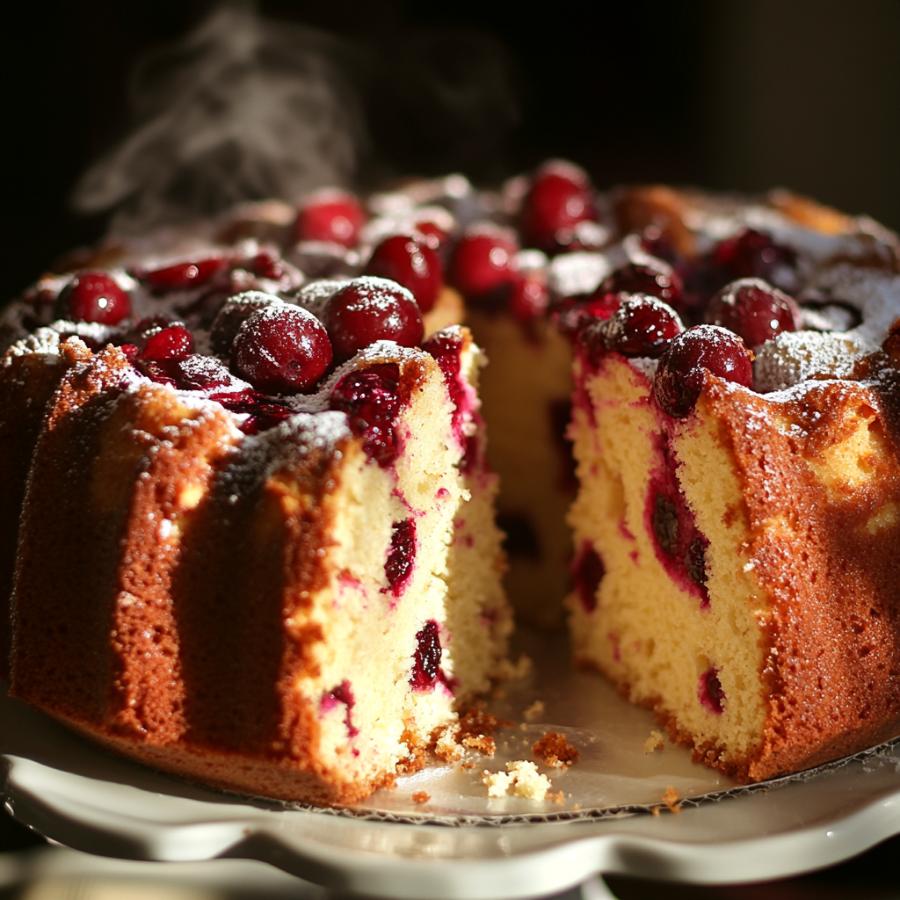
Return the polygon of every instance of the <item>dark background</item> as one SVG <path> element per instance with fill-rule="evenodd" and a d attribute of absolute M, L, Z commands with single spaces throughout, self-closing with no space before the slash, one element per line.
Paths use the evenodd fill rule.
<path fill-rule="evenodd" d="M 600 187 L 622 181 L 668 181 L 753 191 L 782 184 L 852 212 L 867 212 L 894 228 L 900 227 L 900 3 L 895 0 L 714 0 L 535 5 L 329 0 L 258 3 L 264 13 L 335 33 L 353 60 L 365 60 L 355 75 L 369 130 L 355 177 L 361 182 L 403 172 L 434 173 L 456 169 L 488 182 L 552 156 L 570 157 L 587 167 Z M 67 201 L 80 173 L 127 131 L 132 121 L 127 88 L 133 64 L 153 47 L 184 37 L 213 7 L 203 0 L 174 3 L 17 4 L 15 24 L 8 20 L 2 54 L 3 128 L 8 161 L 3 184 L 6 238 L 0 277 L 0 303 L 20 290 L 62 251 L 100 235 L 105 219 L 74 216 Z M 854 886 L 894 883 L 883 863 L 897 851 L 896 841 L 840 872 L 783 888 L 782 896 L 838 895 Z M 0 813 L 0 849 L 34 842 Z"/>

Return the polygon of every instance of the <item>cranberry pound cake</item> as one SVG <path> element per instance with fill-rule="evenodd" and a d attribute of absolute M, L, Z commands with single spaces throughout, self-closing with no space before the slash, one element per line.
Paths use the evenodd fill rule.
<path fill-rule="evenodd" d="M 114 749 L 162 769 L 242 792 L 319 803 L 351 803 L 421 762 L 436 733 L 454 723 L 459 704 L 487 690 L 505 655 L 511 619 L 500 584 L 504 561 L 493 511 L 497 480 L 487 467 L 477 388 L 481 354 L 464 327 L 431 328 L 446 298 L 418 304 L 409 290 L 379 275 L 307 281 L 295 265 L 249 240 L 174 259 L 164 249 L 130 248 L 75 272 L 44 279 L 5 319 L 8 331 L 32 330 L 9 346 L 0 369 L 3 417 L 0 438 L 5 495 L 22 499 L 11 613 L 3 617 L 11 693 Z M 10 565 L 17 509 L 4 507 L 4 560 Z"/>

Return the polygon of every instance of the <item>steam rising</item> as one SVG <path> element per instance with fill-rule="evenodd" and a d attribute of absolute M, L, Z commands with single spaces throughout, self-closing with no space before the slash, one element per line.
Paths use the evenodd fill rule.
<path fill-rule="evenodd" d="M 133 74 L 130 97 L 136 125 L 126 137 L 83 176 L 72 199 L 77 210 L 87 213 L 115 211 L 111 230 L 124 233 L 219 210 L 242 200 L 277 196 L 291 201 L 320 185 L 350 184 L 392 169 L 383 152 L 391 153 L 401 144 L 419 158 L 440 152 L 456 160 L 431 160 L 441 166 L 468 165 L 475 145 L 492 154 L 515 118 L 506 59 L 493 42 L 479 35 L 428 33 L 357 44 L 302 25 L 261 19 L 246 5 L 231 4 L 220 7 L 183 41 L 145 57 Z"/>

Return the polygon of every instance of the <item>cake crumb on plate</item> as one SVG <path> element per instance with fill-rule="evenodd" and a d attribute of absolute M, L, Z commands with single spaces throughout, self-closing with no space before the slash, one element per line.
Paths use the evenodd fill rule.
<path fill-rule="evenodd" d="M 533 745 L 532 750 L 533 754 L 547 765 L 553 768 L 561 768 L 569 766 L 577 762 L 580 754 L 576 747 L 571 744 L 561 732 L 548 731 Z"/>
<path fill-rule="evenodd" d="M 643 746 L 644 750 L 647 754 L 663 750 L 665 745 L 664 736 L 662 732 L 654 729 L 645 741 Z"/>
<path fill-rule="evenodd" d="M 413 792 L 412 796 L 412 800 L 415 804 L 419 805 L 424 804 L 429 802 L 431 798 L 429 793 L 423 790 Z"/>
<path fill-rule="evenodd" d="M 488 787 L 488 797 L 498 798 L 510 795 L 539 801 L 545 798 L 551 786 L 550 778 L 538 772 L 536 764 L 526 760 L 518 760 L 506 763 L 506 772 L 484 772 L 482 782 Z"/>
<path fill-rule="evenodd" d="M 526 722 L 535 722 L 545 713 L 545 705 L 542 700 L 536 699 L 529 707 L 524 710 L 523 717 Z"/>

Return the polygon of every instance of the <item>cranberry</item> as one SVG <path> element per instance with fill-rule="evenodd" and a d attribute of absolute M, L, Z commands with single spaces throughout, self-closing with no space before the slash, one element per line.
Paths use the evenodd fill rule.
<path fill-rule="evenodd" d="M 129 294 L 118 285 L 114 278 L 103 272 L 84 272 L 75 276 L 60 293 L 57 303 L 57 315 L 77 321 L 97 323 L 113 326 L 119 323 L 131 314 L 131 304 Z"/>
<path fill-rule="evenodd" d="M 602 335 L 607 347 L 629 357 L 659 357 L 670 340 L 683 331 L 683 326 L 677 314 L 672 308 L 654 297 L 638 294 L 634 295 L 622 295 L 620 305 L 613 315 L 602 325 Z"/>
<path fill-rule="evenodd" d="M 672 416 L 685 417 L 692 409 L 702 389 L 705 369 L 726 380 L 748 387 L 752 385 L 751 355 L 740 338 L 726 329 L 712 325 L 697 325 L 674 337 L 661 357 L 653 382 L 653 393 L 661 408 Z"/>
<path fill-rule="evenodd" d="M 795 331 L 799 320 L 799 308 L 793 299 L 760 279 L 746 278 L 727 285 L 714 296 L 707 310 L 706 317 L 709 322 L 729 329 L 739 335 L 749 347 L 756 347 L 784 331 Z"/>
<path fill-rule="evenodd" d="M 311 197 L 299 210 L 294 226 L 294 233 L 297 240 L 334 243 L 348 248 L 356 245 L 360 231 L 365 221 L 365 213 L 356 198 L 349 194 L 330 190 Z"/>
<path fill-rule="evenodd" d="M 314 386 L 327 371 L 332 361 L 332 348 L 327 332 L 319 320 L 306 310 L 285 304 L 277 304 L 259 309 L 249 316 L 239 328 L 232 347 L 232 360 L 239 374 L 260 390 L 273 393 L 288 393 L 306 390 Z"/>
<path fill-rule="evenodd" d="M 516 278 L 511 285 L 507 302 L 510 313 L 521 322 L 529 322 L 544 315 L 549 305 L 549 292 L 545 277 L 537 273 L 530 273 Z"/>
<path fill-rule="evenodd" d="M 464 234 L 456 246 L 450 265 L 450 282 L 468 298 L 478 298 L 487 296 L 508 284 L 513 278 L 512 261 L 518 249 L 513 241 L 497 230 L 481 229 Z"/>
<path fill-rule="evenodd" d="M 390 340 L 407 347 L 418 346 L 425 334 L 420 310 L 409 291 L 383 278 L 364 277 L 352 281 L 333 296 L 328 303 L 325 314 L 325 321 L 337 360 L 349 359 L 358 351 L 379 340 Z"/>
<path fill-rule="evenodd" d="M 430 619 L 416 635 L 417 644 L 414 656 L 413 672 L 410 678 L 410 684 L 417 690 L 426 690 L 434 686 L 440 674 L 440 665 L 442 657 L 442 649 L 440 641 L 438 623 Z"/>
<path fill-rule="evenodd" d="M 436 251 L 440 251 L 446 244 L 449 238 L 448 232 L 439 225 L 432 221 L 424 220 L 415 223 L 415 231 L 430 248 Z"/>
<path fill-rule="evenodd" d="M 719 243 L 712 252 L 712 261 L 724 274 L 728 281 L 745 277 L 758 277 L 775 284 L 784 284 L 791 285 L 797 255 L 793 249 L 775 243 L 770 235 L 748 228 L 738 234 Z"/>
<path fill-rule="evenodd" d="M 211 397 L 231 412 L 246 415 L 239 427 L 244 434 L 256 434 L 271 428 L 293 415 L 295 411 L 282 402 L 248 388 L 244 390 L 211 393 Z"/>
<path fill-rule="evenodd" d="M 152 333 L 146 340 L 141 355 L 144 360 L 160 361 L 172 359 L 181 359 L 192 353 L 194 348 L 194 343 L 192 335 L 183 325 L 173 324 Z"/>
<path fill-rule="evenodd" d="M 258 277 L 273 280 L 281 279 L 285 275 L 285 271 L 282 261 L 272 252 L 263 250 L 243 262 L 243 266 L 250 272 Z"/>
<path fill-rule="evenodd" d="M 601 284 L 595 293 L 600 294 L 623 292 L 627 293 L 646 294 L 659 299 L 677 308 L 683 299 L 683 287 L 680 277 L 673 271 L 645 264 L 629 263 L 611 273 Z"/>
<path fill-rule="evenodd" d="M 355 698 L 350 681 L 345 679 L 339 685 L 323 696 L 320 706 L 322 712 L 326 713 L 340 704 L 345 705 L 345 724 L 348 737 L 353 738 L 359 734 L 359 729 L 353 724 L 352 711 L 355 704 Z"/>
<path fill-rule="evenodd" d="M 190 354 L 188 356 L 163 363 L 169 372 L 173 374 L 177 386 L 186 390 L 197 390 L 209 392 L 230 391 L 242 385 L 221 362 L 213 358 L 199 354 Z"/>
<path fill-rule="evenodd" d="M 243 323 L 257 310 L 279 304 L 277 296 L 260 291 L 247 291 L 228 298 L 221 306 L 210 327 L 210 345 L 214 353 L 224 356 L 229 356 L 234 339 Z"/>
<path fill-rule="evenodd" d="M 551 163 L 541 168 L 536 174 L 524 201 L 521 213 L 521 229 L 526 242 L 548 252 L 554 252 L 571 240 L 571 232 L 577 224 L 596 217 L 590 184 L 586 174 L 575 166 Z"/>
<path fill-rule="evenodd" d="M 390 547 L 385 564 L 385 573 L 390 592 L 395 598 L 400 596 L 410 580 L 414 566 L 416 551 L 416 519 L 410 518 L 405 520 L 394 523 Z"/>
<path fill-rule="evenodd" d="M 589 613 L 595 610 L 597 605 L 597 593 L 601 581 L 605 573 L 605 569 L 602 559 L 592 545 L 586 542 L 582 547 L 573 564 L 572 571 L 572 577 L 576 593 L 585 612 Z"/>
<path fill-rule="evenodd" d="M 228 262 L 224 257 L 216 256 L 190 261 L 183 261 L 152 270 L 136 273 L 138 278 L 146 283 L 155 293 L 163 293 L 186 290 L 206 284 L 216 275 L 227 267 Z"/>
<path fill-rule="evenodd" d="M 423 313 L 432 309 L 443 286 L 443 275 L 441 262 L 435 251 L 425 242 L 406 235 L 394 235 L 385 239 L 376 246 L 365 270 L 370 274 L 394 281 L 411 291 Z"/>
<path fill-rule="evenodd" d="M 393 425 L 402 405 L 399 367 L 393 363 L 386 363 L 355 371 L 343 377 L 334 388 L 331 399 L 333 407 L 347 413 L 350 427 L 354 434 L 362 437 L 365 453 L 385 468 L 395 461 L 400 451 L 400 442 Z"/>
<path fill-rule="evenodd" d="M 567 298 L 559 303 L 554 307 L 553 314 L 561 331 L 565 334 L 570 336 L 577 335 L 584 325 L 596 320 L 603 321 L 608 320 L 620 306 L 621 298 L 619 294 L 602 294 L 598 293 L 588 297 L 579 297 Z"/>
<path fill-rule="evenodd" d="M 671 468 L 663 479 L 659 479 L 651 487 L 650 525 L 663 563 L 671 576 L 684 587 L 699 595 L 701 610 L 709 607 L 710 599 L 707 587 L 706 552 L 709 542 L 697 526 L 695 518 L 682 493 Z"/>
<path fill-rule="evenodd" d="M 718 715 L 724 712 L 725 694 L 718 675 L 718 668 L 711 667 L 700 676 L 698 687 L 698 698 L 700 703 L 711 712 Z"/>

